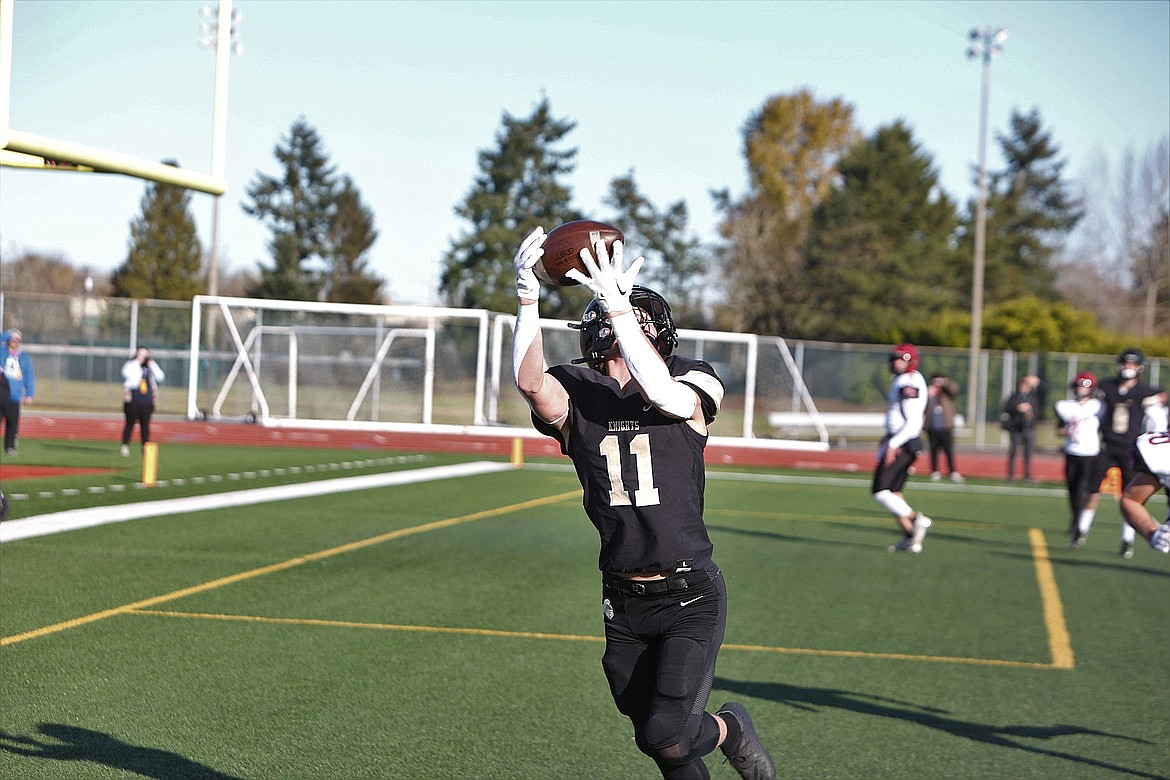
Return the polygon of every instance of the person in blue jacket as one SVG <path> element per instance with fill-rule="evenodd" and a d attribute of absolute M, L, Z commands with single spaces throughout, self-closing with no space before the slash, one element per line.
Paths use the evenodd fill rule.
<path fill-rule="evenodd" d="M 5 433 L 4 438 L 6 455 L 11 456 L 16 454 L 22 404 L 32 401 L 35 393 L 35 376 L 31 358 L 22 348 L 23 341 L 21 332 L 15 328 L 0 334 L 0 341 L 8 343 L 4 356 L 3 373 L 8 382 L 9 388 L 5 397 L 4 416 Z"/>
<path fill-rule="evenodd" d="M 9 509 L 9 503 L 1 485 L 0 486 L 0 521 L 6 519 Z M 0 372 L 0 397 L 7 398 L 9 385 L 7 378 L 1 370 Z"/>

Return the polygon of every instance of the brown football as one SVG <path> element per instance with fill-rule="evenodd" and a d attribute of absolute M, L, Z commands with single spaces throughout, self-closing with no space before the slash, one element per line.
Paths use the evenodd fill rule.
<path fill-rule="evenodd" d="M 577 220 L 562 224 L 551 231 L 545 240 L 543 256 L 534 268 L 535 275 L 543 282 L 564 286 L 576 285 L 580 283 L 564 275 L 573 267 L 585 274 L 579 255 L 582 248 L 592 249 L 594 242 L 599 238 L 604 239 L 607 250 L 611 251 L 615 240 L 625 240 L 622 232 L 611 225 L 591 220 Z"/>

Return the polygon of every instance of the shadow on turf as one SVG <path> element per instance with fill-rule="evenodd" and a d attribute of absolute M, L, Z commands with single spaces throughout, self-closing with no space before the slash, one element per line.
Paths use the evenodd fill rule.
<path fill-rule="evenodd" d="M 1146 740 L 1068 724 L 1045 726 L 1014 725 L 1000 726 L 971 722 L 949 717 L 944 709 L 848 690 L 806 687 L 770 682 L 745 682 L 716 676 L 714 688 L 729 692 L 775 702 L 808 711 L 832 708 L 870 716 L 890 718 L 914 723 L 972 741 L 1061 759 L 1153 780 L 1166 780 L 1161 776 L 1066 752 L 1036 747 L 1023 743 L 1019 739 L 1051 739 L 1062 736 L 1085 735 L 1108 737 L 1146 745 L 1155 744 Z"/>
<path fill-rule="evenodd" d="M 839 525 L 854 531 L 873 534 L 876 542 L 861 541 L 843 541 L 838 539 L 828 540 L 811 535 L 801 535 L 782 533 L 774 531 L 751 530 L 709 523 L 707 525 L 708 531 L 718 531 L 736 535 L 757 537 L 770 540 L 829 546 L 836 548 L 852 547 L 868 551 L 880 550 L 885 553 L 889 543 L 902 538 L 901 533 L 896 528 L 893 522 L 880 527 L 859 526 L 845 522 L 831 521 L 822 521 L 826 525 Z"/>
<path fill-rule="evenodd" d="M 87 442 L 75 442 L 45 441 L 41 445 L 45 451 L 61 451 L 100 455 L 110 455 L 112 450 L 116 452 L 119 440 L 113 439 L 109 441 Z"/>
<path fill-rule="evenodd" d="M 70 762 L 91 762 L 145 777 L 169 780 L 241 780 L 234 776 L 228 775 L 169 751 L 130 744 L 105 733 L 70 725 L 41 723 L 37 730 L 48 739 L 14 735 L 0 731 L 0 751 L 31 758 Z"/>
<path fill-rule="evenodd" d="M 1170 577 L 1170 571 L 1136 564 L 1131 560 L 1122 559 L 1120 555 L 1112 554 L 1110 559 L 1106 560 L 1089 558 L 1092 553 L 1074 553 L 1056 548 L 1050 548 L 1051 555 L 1050 560 L 1055 567 L 1116 570 L 1137 575 L 1164 578 Z M 1005 557 L 1015 557 L 1031 560 L 1031 556 L 1012 552 L 1002 552 Z M 1151 551 L 1150 555 L 1160 555 Z"/>

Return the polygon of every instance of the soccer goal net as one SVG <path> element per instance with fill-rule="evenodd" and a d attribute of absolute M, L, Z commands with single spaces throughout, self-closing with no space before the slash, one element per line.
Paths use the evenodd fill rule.
<path fill-rule="evenodd" d="M 191 356 L 187 406 L 189 419 L 240 419 L 271 425 L 416 429 L 443 426 L 531 429 L 527 405 L 512 385 L 512 316 L 476 310 L 410 306 L 380 306 L 196 296 L 192 310 Z M 678 353 L 711 362 L 726 385 L 726 396 L 712 435 L 761 440 L 774 436 L 766 417 L 777 410 L 807 415 L 811 438 L 826 443 L 827 435 L 792 354 L 783 339 L 723 332 L 680 330 Z M 542 321 L 547 360 L 551 364 L 569 361 L 580 356 L 579 335 L 565 320 Z"/>

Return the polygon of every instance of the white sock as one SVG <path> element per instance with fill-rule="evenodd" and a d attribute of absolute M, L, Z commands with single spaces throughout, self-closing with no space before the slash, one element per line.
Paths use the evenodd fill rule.
<path fill-rule="evenodd" d="M 1091 528 L 1095 514 L 1095 509 L 1082 509 L 1077 519 L 1078 533 L 1084 535 L 1088 534 Z"/>
<path fill-rule="evenodd" d="M 900 496 L 889 490 L 883 490 L 873 494 L 874 500 L 897 517 L 906 517 L 914 515 L 915 513 L 911 506 Z"/>
<path fill-rule="evenodd" d="M 1122 539 L 1123 543 L 1131 545 L 1134 543 L 1136 536 L 1136 530 L 1125 521 L 1122 519 Z"/>

